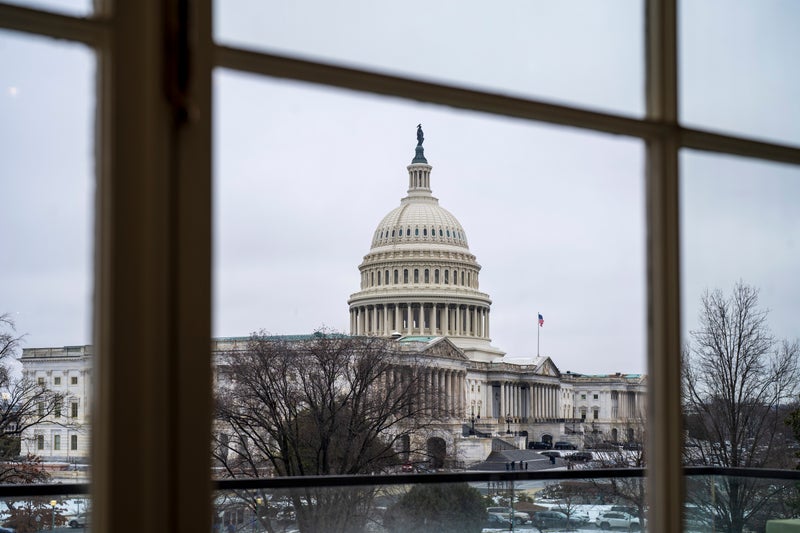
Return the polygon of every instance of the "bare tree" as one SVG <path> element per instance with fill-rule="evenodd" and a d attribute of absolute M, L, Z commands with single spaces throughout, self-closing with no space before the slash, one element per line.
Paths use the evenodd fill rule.
<path fill-rule="evenodd" d="M 394 350 L 390 341 L 372 337 L 350 337 L 333 333 L 320 332 L 301 340 L 267 336 L 263 332 L 252 336 L 244 349 L 220 355 L 216 405 L 215 458 L 229 477 L 257 477 L 273 474 L 288 476 L 373 473 L 390 471 L 417 451 L 423 430 L 435 422 L 440 400 L 425 387 L 424 372 L 411 356 Z M 300 530 L 355 531 L 365 526 L 373 490 L 328 490 L 311 488 L 291 493 Z M 267 494 L 254 497 L 266 502 Z"/>
<path fill-rule="evenodd" d="M 39 458 L 31 455 L 21 455 L 21 440 L 25 432 L 35 426 L 44 422 L 64 406 L 64 396 L 30 380 L 15 376 L 10 367 L 10 360 L 15 357 L 23 335 L 16 335 L 14 322 L 6 313 L 0 316 L 0 483 L 28 483 L 45 481 L 50 477 L 42 467 Z"/>
<path fill-rule="evenodd" d="M 689 464 L 709 464 L 730 467 L 785 467 L 790 456 L 786 451 L 779 408 L 796 396 L 798 385 L 798 342 L 776 341 L 767 323 L 768 311 L 759 307 L 757 289 L 739 281 L 728 297 L 718 290 L 708 292 L 702 297 L 698 329 L 691 332 L 691 340 L 683 352 L 682 380 L 684 411 L 688 436 L 684 460 Z M 771 496 L 768 485 L 741 478 L 728 477 L 718 482 L 709 480 L 705 483 L 715 483 L 716 498 L 711 503 L 708 495 L 709 486 L 696 487 L 704 494 L 693 503 L 708 508 L 708 513 L 729 531 L 741 532 L 750 519 L 758 515 Z"/>
<path fill-rule="evenodd" d="M 599 438 L 595 438 L 592 448 L 592 460 L 584 464 L 583 468 L 645 468 L 647 464 L 646 449 L 644 445 L 646 438 L 643 416 L 639 415 L 631 424 L 626 425 L 624 433 L 627 439 L 624 443 L 615 441 L 613 435 L 605 434 Z M 591 481 L 595 486 L 597 493 L 602 495 L 605 501 L 612 502 L 625 507 L 629 514 L 639 517 L 640 523 L 645 523 L 646 513 L 646 496 L 644 479 L 635 477 L 624 478 L 611 478 Z"/>

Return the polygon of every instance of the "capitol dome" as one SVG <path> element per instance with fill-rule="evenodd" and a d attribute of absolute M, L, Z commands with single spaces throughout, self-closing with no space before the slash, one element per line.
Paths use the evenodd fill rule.
<path fill-rule="evenodd" d="M 466 234 L 457 219 L 448 211 L 438 205 L 438 200 L 432 197 L 425 201 L 420 197 L 416 197 L 412 202 L 410 198 L 403 199 L 400 206 L 389 212 L 379 224 L 373 236 L 372 248 L 408 244 L 439 244 L 450 245 L 468 249 Z"/>
<path fill-rule="evenodd" d="M 491 301 L 488 295 L 479 291 L 479 273 L 481 268 L 470 251 L 465 231 L 455 216 L 440 205 L 438 199 L 433 197 L 430 185 L 431 167 L 424 155 L 422 128 L 418 127 L 415 156 L 408 168 L 408 188 L 406 197 L 380 221 L 372 236 L 371 248 L 359 267 L 361 275 L 360 291 L 350 296 L 351 334 L 372 336 L 447 337 L 469 354 L 479 347 L 489 361 L 503 352 L 489 346 L 489 316 Z"/>

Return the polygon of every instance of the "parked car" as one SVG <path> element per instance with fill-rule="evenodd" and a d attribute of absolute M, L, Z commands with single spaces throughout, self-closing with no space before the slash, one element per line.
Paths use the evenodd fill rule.
<path fill-rule="evenodd" d="M 401 472 L 406 473 L 410 473 L 414 471 L 413 465 L 410 463 L 406 463 L 401 466 Z"/>
<path fill-rule="evenodd" d="M 489 513 L 485 522 L 484 523 L 483 528 L 490 529 L 499 529 L 508 530 L 512 528 L 512 523 L 509 519 L 505 518 L 499 514 Z"/>
<path fill-rule="evenodd" d="M 528 448 L 531 449 L 541 449 L 548 450 L 552 448 L 552 444 L 548 442 L 538 441 L 528 442 Z"/>
<path fill-rule="evenodd" d="M 589 514 L 584 511 L 581 511 L 577 509 L 554 508 L 550 511 L 560 512 L 567 516 L 570 524 L 577 527 L 581 527 L 587 524 L 591 521 Z"/>
<path fill-rule="evenodd" d="M 557 450 L 576 450 L 577 448 L 575 445 L 570 442 L 566 441 L 556 441 L 553 447 Z"/>
<path fill-rule="evenodd" d="M 89 523 L 89 513 L 80 513 L 73 518 L 69 520 L 68 525 L 72 528 L 85 528 Z"/>
<path fill-rule="evenodd" d="M 584 462 L 593 460 L 593 456 L 591 452 L 585 451 L 579 451 L 570 455 L 568 458 L 573 461 L 579 461 Z"/>
<path fill-rule="evenodd" d="M 562 454 L 558 451 L 551 450 L 549 451 L 539 452 L 540 455 L 542 455 L 550 457 L 555 457 L 560 458 Z"/>
<path fill-rule="evenodd" d="M 556 511 L 538 511 L 533 513 L 531 520 L 534 526 L 540 529 L 546 529 L 553 528 L 564 529 L 569 527 L 569 520 L 566 514 Z"/>
<path fill-rule="evenodd" d="M 487 507 L 487 513 L 501 516 L 516 524 L 523 524 L 528 522 L 532 519 L 528 513 L 515 510 L 509 507 Z"/>
<path fill-rule="evenodd" d="M 618 511 L 609 511 L 598 516 L 595 522 L 597 526 L 601 529 L 607 530 L 611 528 L 621 528 L 633 530 L 637 530 L 642 529 L 638 518 L 624 512 Z"/>
<path fill-rule="evenodd" d="M 638 507 L 633 506 L 614 505 L 608 510 L 618 512 L 623 512 L 631 515 L 635 517 L 638 516 Z"/>

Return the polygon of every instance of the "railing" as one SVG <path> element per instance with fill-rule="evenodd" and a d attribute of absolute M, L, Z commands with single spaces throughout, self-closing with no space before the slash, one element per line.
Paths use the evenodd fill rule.
<path fill-rule="evenodd" d="M 441 531 L 462 531 L 459 517 L 467 508 L 476 511 L 468 520 L 489 520 L 486 506 L 513 507 L 515 514 L 509 528 L 532 531 L 539 510 L 556 507 L 569 515 L 570 525 L 577 526 L 589 519 L 591 528 L 601 526 L 601 517 L 614 507 L 629 512 L 630 527 L 646 529 L 646 503 L 644 499 L 644 469 L 601 469 L 476 472 L 342 476 L 320 476 L 214 480 L 215 502 L 214 531 L 222 533 L 301 530 L 306 531 L 403 531 L 417 529 L 415 520 L 441 520 Z M 800 499 L 800 471 L 711 467 L 686 467 L 684 471 L 686 482 L 685 530 L 690 531 L 748 530 L 763 531 L 767 522 L 797 515 Z M 37 530 L 65 526 L 86 507 L 90 484 L 34 484 L 30 485 L 0 485 L 0 499 L 33 509 L 30 519 Z M 458 505 L 458 513 L 447 511 L 443 494 L 469 500 L 468 505 Z M 751 496 L 733 506 L 728 494 L 736 492 L 738 500 L 744 490 Z M 435 513 L 421 503 L 434 499 Z"/>

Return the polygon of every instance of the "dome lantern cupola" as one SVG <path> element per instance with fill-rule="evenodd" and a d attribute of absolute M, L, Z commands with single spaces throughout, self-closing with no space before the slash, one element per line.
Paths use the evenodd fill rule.
<path fill-rule="evenodd" d="M 431 196 L 430 179 L 430 173 L 432 168 L 428 163 L 425 157 L 423 148 L 424 136 L 421 124 L 417 125 L 417 144 L 415 150 L 415 156 L 410 164 L 407 168 L 409 173 L 409 185 L 408 192 L 409 196 Z"/>

